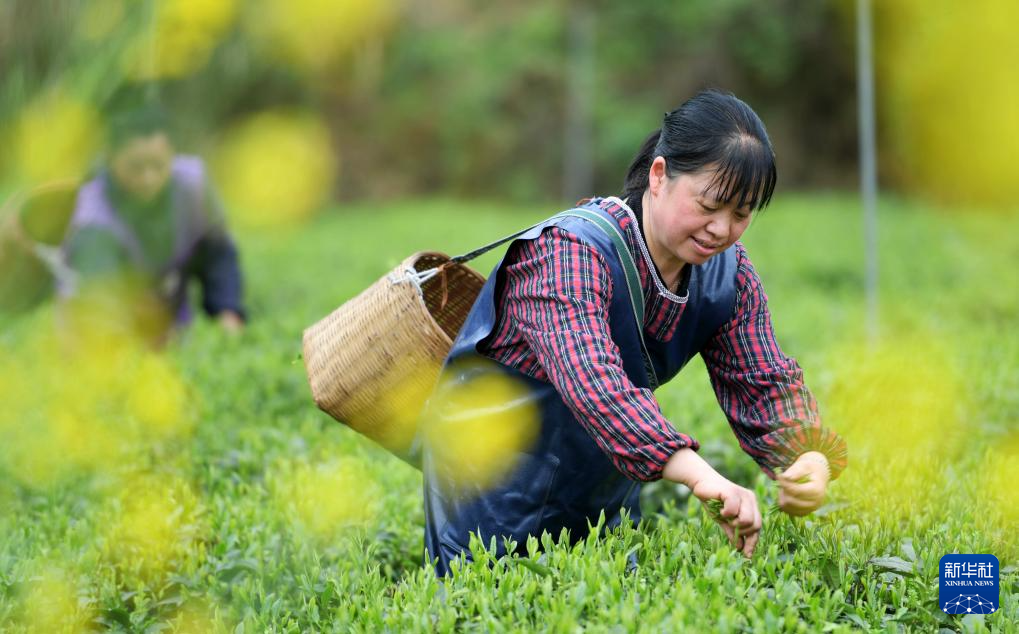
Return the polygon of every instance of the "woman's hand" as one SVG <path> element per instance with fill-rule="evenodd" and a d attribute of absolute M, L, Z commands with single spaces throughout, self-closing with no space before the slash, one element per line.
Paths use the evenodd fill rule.
<path fill-rule="evenodd" d="M 819 508 L 824 501 L 830 477 L 830 473 L 827 458 L 821 452 L 811 451 L 803 454 L 787 469 L 776 477 L 780 487 L 778 505 L 782 511 L 792 516 L 804 516 Z"/>
<path fill-rule="evenodd" d="M 705 478 L 695 484 L 692 490 L 693 495 L 703 502 L 717 500 L 721 502 L 720 512 L 714 519 L 722 527 L 734 548 L 741 552 L 750 559 L 757 544 L 762 523 L 762 517 L 755 494 L 748 489 L 739 486 L 716 473 L 713 477 Z"/>
<path fill-rule="evenodd" d="M 231 310 L 223 310 L 216 315 L 217 320 L 223 329 L 230 334 L 237 334 L 243 331 L 245 323 L 242 317 L 237 313 Z"/>
<path fill-rule="evenodd" d="M 747 558 L 751 557 L 757 544 L 762 523 L 762 517 L 755 494 L 751 491 L 735 484 L 722 476 L 691 449 L 685 448 L 676 452 L 665 465 L 663 478 L 684 484 L 690 488 L 695 497 L 705 503 L 712 499 L 722 503 L 721 511 L 716 520 L 722 527 L 734 548 L 741 551 Z"/>

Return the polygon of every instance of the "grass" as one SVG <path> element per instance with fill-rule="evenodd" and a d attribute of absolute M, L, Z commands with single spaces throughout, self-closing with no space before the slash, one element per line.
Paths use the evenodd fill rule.
<path fill-rule="evenodd" d="M 817 514 L 801 520 L 769 512 L 754 560 L 742 559 L 684 487 L 659 482 L 644 489 L 645 521 L 569 547 L 549 535 L 527 541 L 529 557 L 493 561 L 482 543 L 473 544 L 477 564 L 461 568 L 443 585 L 424 567 L 420 474 L 314 409 L 298 356 L 301 331 L 417 249 L 462 252 L 556 211 L 553 207 L 520 209 L 465 202 L 429 201 L 336 210 L 307 227 L 280 233 L 241 236 L 253 324 L 240 338 L 226 338 L 209 322 L 201 322 L 161 358 L 135 351 L 102 365 L 113 371 L 82 377 L 88 366 L 56 365 L 44 355 L 52 310 L 44 307 L 1 334 L 0 391 L 5 404 L 0 430 L 0 625 L 4 631 L 203 631 L 270 632 L 339 631 L 804 631 L 1016 631 L 1019 614 L 1017 465 L 1019 461 L 1019 337 L 1012 330 L 1019 310 L 1019 236 L 1003 230 L 1012 220 L 987 214 L 956 214 L 888 200 L 881 209 L 882 338 L 870 344 L 864 339 L 860 216 L 852 200 L 829 196 L 787 196 L 754 222 L 745 240 L 769 295 L 779 341 L 804 367 L 827 422 L 848 438 L 851 464 Z M 726 476 L 756 490 L 763 509 L 776 502 L 776 488 L 738 448 L 714 400 L 701 364 L 696 362 L 657 395 L 675 426 L 701 440 L 703 454 Z M 994 615 L 957 617 L 938 611 L 938 559 L 951 552 L 996 554 L 1002 564 L 1000 611 Z M 59 422 L 66 411 L 80 414 L 75 423 Z M 495 254 L 477 265 L 487 274 Z"/>

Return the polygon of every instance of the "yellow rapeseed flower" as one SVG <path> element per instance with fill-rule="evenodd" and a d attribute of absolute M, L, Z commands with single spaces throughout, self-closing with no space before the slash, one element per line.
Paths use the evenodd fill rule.
<path fill-rule="evenodd" d="M 218 618 L 208 606 L 194 602 L 189 602 L 182 607 L 169 622 L 172 632 L 179 634 L 225 634 L 233 629 L 227 626 L 222 619 Z"/>
<path fill-rule="evenodd" d="M 378 39 L 389 30 L 396 17 L 397 8 L 394 0 L 254 0 L 246 21 L 247 27 L 262 44 L 266 54 L 290 63 L 305 70 L 316 71 L 327 70 L 358 46 L 374 39 Z"/>
<path fill-rule="evenodd" d="M 245 120 L 229 131 L 214 161 L 217 178 L 231 211 L 240 225 L 258 228 L 275 228 L 294 224 L 307 218 L 322 207 L 330 195 L 337 168 L 337 159 L 331 145 L 329 132 L 325 125 L 311 115 L 291 112 L 265 112 Z"/>
<path fill-rule="evenodd" d="M 81 607 L 78 600 L 78 590 L 65 571 L 53 566 L 47 566 L 30 580 L 21 601 L 20 623 L 29 632 L 38 633 L 67 632 L 71 633 L 92 631 L 90 625 L 91 617 L 90 610 Z"/>
<path fill-rule="evenodd" d="M 540 430 L 539 411 L 527 388 L 515 380 L 498 371 L 484 371 L 473 374 L 474 378 L 453 383 L 443 379 L 421 423 L 422 438 L 429 447 L 437 469 L 444 480 L 458 488 L 479 490 L 496 486 L 517 464 L 520 454 L 533 446 Z"/>
<path fill-rule="evenodd" d="M 213 51 L 235 18 L 236 12 L 236 0 L 160 0 L 152 28 L 141 30 L 124 51 L 122 62 L 128 76 L 133 79 L 148 80 L 169 77 L 183 77 L 195 72 L 205 66 Z"/>
<path fill-rule="evenodd" d="M 905 509 L 923 501 L 936 499 L 946 462 L 952 460 L 961 446 L 960 406 L 964 403 L 962 383 L 955 365 L 955 357 L 942 339 L 919 330 L 910 335 L 904 335 L 870 346 L 863 342 L 836 348 L 832 353 L 836 381 L 823 409 L 825 421 L 844 436 L 850 449 L 851 466 L 840 479 L 839 486 L 853 501 L 865 507 Z"/>
<path fill-rule="evenodd" d="M 165 358 L 152 353 L 144 353 L 138 360 L 135 370 L 131 375 L 131 384 L 127 401 L 127 410 L 141 426 L 140 433 L 146 437 L 154 439 L 166 438 L 188 432 L 192 426 L 192 421 L 185 410 L 187 391 L 184 383 Z"/>
<path fill-rule="evenodd" d="M 25 183 L 34 185 L 60 179 L 81 179 L 100 146 L 102 137 L 102 127 L 98 114 L 89 105 L 60 90 L 54 90 L 38 96 L 23 109 L 15 125 L 14 144 L 13 150 L 20 177 Z"/>
<path fill-rule="evenodd" d="M 898 0 L 887 3 L 877 3 L 875 20 L 877 31 L 876 61 L 881 81 L 879 90 L 888 124 L 883 128 L 900 155 L 895 157 L 899 170 L 916 189 L 951 202 L 1013 205 L 1019 194 L 1019 182 L 1013 171 L 1019 156 L 1019 82 L 1015 81 L 1019 44 L 1014 34 L 1014 25 L 1019 24 L 1019 4 L 1011 0 L 988 0 L 979 4 L 961 3 L 950 0 Z"/>
<path fill-rule="evenodd" d="M 423 405 L 434 387 L 441 365 L 429 356 L 429 351 L 423 348 L 407 350 L 404 358 L 394 365 L 389 378 L 382 381 L 385 388 L 378 396 L 377 400 L 369 406 L 375 409 L 383 422 L 375 431 L 379 436 L 378 441 L 384 446 L 405 451 L 409 448 L 416 435 L 419 419 Z"/>
<path fill-rule="evenodd" d="M 381 488 L 373 479 L 366 465 L 358 459 L 346 457 L 322 463 L 295 462 L 278 465 L 271 478 L 274 500 L 285 517 L 296 527 L 308 533 L 311 537 L 326 541 L 340 534 L 346 529 L 365 525 L 375 518 L 382 495 Z"/>
<path fill-rule="evenodd" d="M 1019 524 L 1019 488 L 1015 487 L 1019 479 L 1019 434 L 1013 434 L 1011 437 L 999 443 L 985 454 L 979 464 L 974 490 L 980 495 L 979 504 L 987 509 L 985 516 L 999 520 L 1001 528 L 1014 532 L 1015 527 Z M 1012 540 L 1011 546 L 1019 550 L 1019 541 Z"/>
<path fill-rule="evenodd" d="M 110 324 L 109 303 L 87 301 L 62 305 L 24 323 L 19 337 L 0 345 L 0 402 L 5 403 L 0 418 L 0 462 L 18 481 L 35 488 L 45 488 L 73 475 L 116 472 L 159 443 L 186 435 L 193 429 L 194 414 L 187 406 L 189 388 L 168 358 L 155 353 L 127 328 Z"/>
<path fill-rule="evenodd" d="M 202 530 L 199 520 L 201 512 L 200 502 L 186 482 L 165 476 L 148 475 L 134 478 L 122 492 L 113 510 L 113 516 L 106 539 L 106 554 L 126 574 L 150 581 L 177 567 L 184 565 L 184 561 L 193 551 Z"/>

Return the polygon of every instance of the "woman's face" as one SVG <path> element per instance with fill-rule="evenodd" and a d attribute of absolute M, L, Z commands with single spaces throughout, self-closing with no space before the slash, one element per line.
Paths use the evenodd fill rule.
<path fill-rule="evenodd" d="M 644 212 L 644 225 L 649 248 L 656 263 L 663 272 L 678 272 L 684 264 L 699 265 L 733 245 L 742 235 L 750 223 L 751 211 L 748 207 L 737 208 L 735 201 L 725 204 L 720 202 L 711 188 L 715 173 L 711 168 L 690 174 L 680 174 L 671 178 L 667 176 L 665 160 L 658 156 L 651 166 L 648 191 L 645 195 Z"/>
<path fill-rule="evenodd" d="M 152 201 L 165 187 L 170 177 L 173 154 L 173 148 L 166 134 L 162 132 L 157 132 L 150 135 L 131 138 L 118 148 L 112 156 L 110 163 L 111 174 L 120 188 L 137 201 L 144 203 Z"/>

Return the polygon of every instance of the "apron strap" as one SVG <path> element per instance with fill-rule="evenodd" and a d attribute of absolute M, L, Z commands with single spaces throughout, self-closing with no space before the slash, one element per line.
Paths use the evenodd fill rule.
<path fill-rule="evenodd" d="M 452 263 L 465 263 L 535 228 L 563 217 L 576 217 L 589 221 L 606 235 L 614 243 L 624 274 L 644 359 L 645 366 L 652 391 L 660 385 L 645 343 L 643 334 L 645 313 L 645 304 L 639 275 L 631 252 L 618 225 L 602 212 L 583 207 L 577 207 L 557 214 L 489 244 L 462 255 L 451 258 Z"/>
<path fill-rule="evenodd" d="M 652 390 L 656 389 L 660 384 L 645 343 L 643 332 L 644 328 L 645 308 L 644 298 L 639 276 L 632 253 L 626 243 L 621 231 L 616 223 L 607 219 L 603 213 L 595 212 L 586 208 L 577 208 L 558 214 L 577 217 L 590 221 L 611 239 L 616 249 L 625 277 L 637 328 L 638 337 L 642 350 L 645 367 Z"/>

